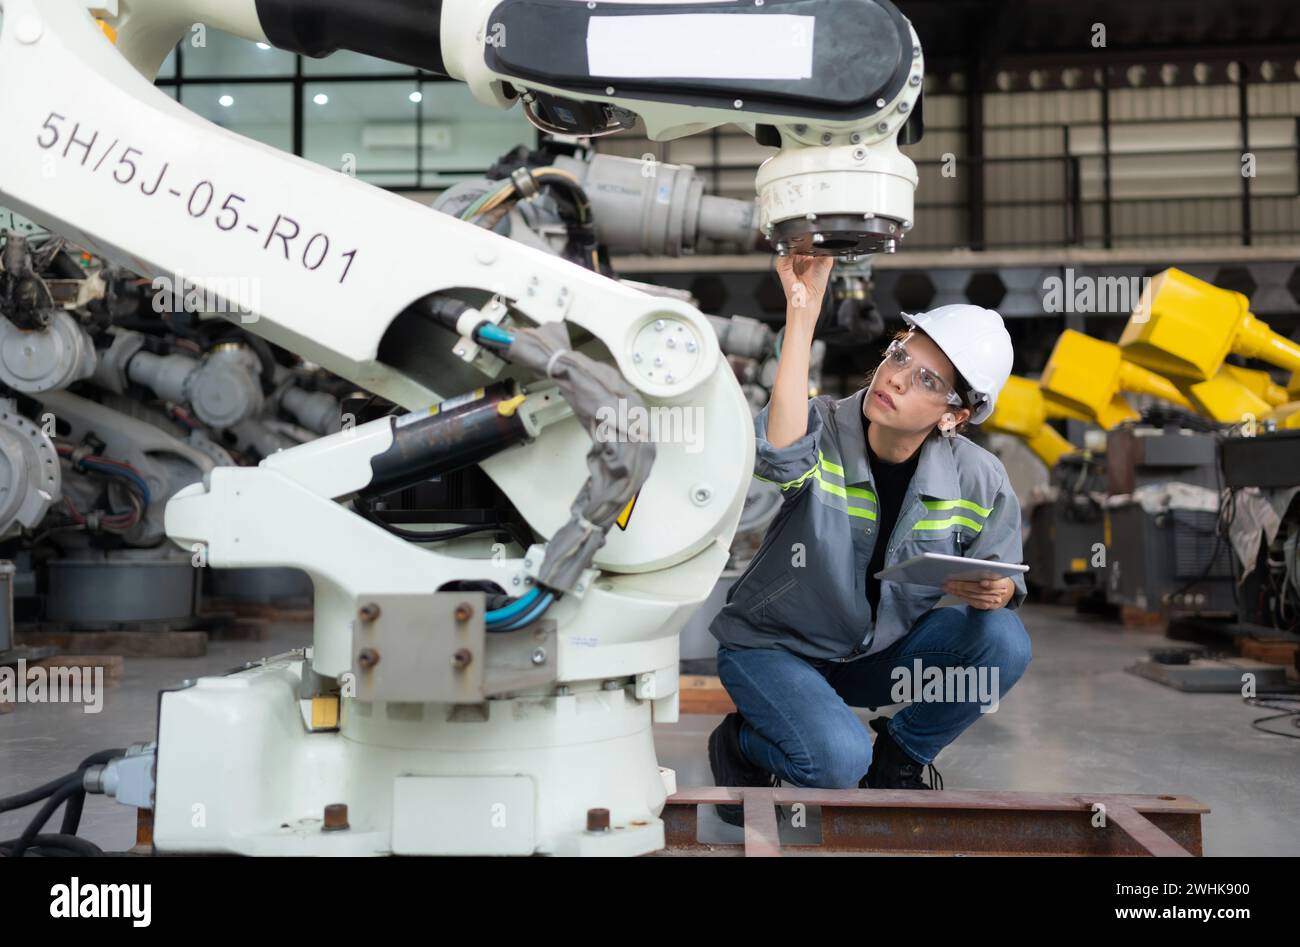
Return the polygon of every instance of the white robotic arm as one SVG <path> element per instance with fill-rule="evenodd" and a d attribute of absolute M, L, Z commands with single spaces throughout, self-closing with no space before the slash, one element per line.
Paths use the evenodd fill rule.
<path fill-rule="evenodd" d="M 142 274 L 186 279 L 229 301 L 244 327 L 384 397 L 416 410 L 484 384 L 491 359 L 479 354 L 474 365 L 455 353 L 457 336 L 411 312 L 412 304 L 435 293 L 457 294 L 483 305 L 493 295 L 507 302 L 513 320 L 526 325 L 562 320 L 591 337 L 574 342 L 609 360 L 649 401 L 701 411 L 705 437 L 661 450 L 653 478 L 638 501 L 643 509 L 683 504 L 671 530 L 654 529 L 653 516 L 614 532 L 602 552 L 602 565 L 620 571 L 643 571 L 682 561 L 728 534 L 729 498 L 743 492 L 749 449 L 745 408 L 730 384 L 709 324 L 697 310 L 673 300 L 656 299 L 556 258 L 214 126 L 187 111 L 130 68 L 81 6 L 71 0 L 8 0 L 0 46 L 0 73 L 10 91 L 27 87 L 25 78 L 42 73 L 39 95 L 8 93 L 0 101 L 0 115 L 18 140 L 0 155 L 0 200 L 81 244 Z M 482 464 L 537 531 L 548 534 L 568 519 L 567 505 L 584 479 L 589 436 L 575 424 L 560 424 L 549 438 Z M 660 328 L 691 341 L 671 353 L 662 350 Z M 693 503 L 687 490 L 701 480 L 710 488 L 711 503 Z M 536 467 L 552 470 L 552 489 L 537 490 Z M 165 5 L 138 3 L 125 17 Z"/>
<path fill-rule="evenodd" d="M 593 137 L 632 128 L 639 117 L 650 139 L 667 141 L 734 122 L 781 152 L 764 163 L 757 177 L 762 229 L 778 251 L 846 256 L 893 251 L 912 225 L 916 169 L 897 149 L 922 135 L 923 55 L 913 27 L 889 0 L 815 0 L 588 2 L 579 0 L 193 0 L 177 4 L 122 0 L 114 20 L 124 55 L 150 78 L 184 30 L 196 21 L 313 57 L 348 48 L 462 80 L 485 105 L 508 109 L 520 101 L 530 122 L 546 132 Z"/>
<path fill-rule="evenodd" d="M 9 133 L 0 157 L 0 202 L 135 272 L 187 280 L 227 302 L 245 328 L 414 411 L 406 428 L 384 418 L 274 455 L 257 468 L 219 467 L 168 504 L 167 533 L 195 550 L 196 566 L 300 566 L 314 578 L 316 609 L 313 649 L 164 694 L 159 731 L 154 838 L 166 850 L 265 852 L 647 852 L 663 845 L 658 812 L 673 780 L 655 767 L 649 717 L 676 718 L 677 631 L 714 586 L 741 513 L 753 457 L 752 414 L 703 314 L 677 299 L 654 296 L 202 121 L 150 82 L 167 49 L 195 22 L 317 56 L 344 46 L 435 69 L 467 82 L 478 98 L 504 107 L 522 97 L 533 121 L 581 133 L 620 128 L 632 108 L 664 139 L 740 119 L 783 144 L 758 177 L 765 231 L 788 249 L 844 254 L 891 247 L 910 222 L 915 173 L 894 142 L 919 96 L 920 55 L 910 28 L 884 0 L 770 0 L 763 8 L 814 46 L 789 79 L 760 75 L 740 46 L 782 47 L 769 23 L 736 23 L 744 42 L 723 57 L 739 77 L 669 82 L 628 75 L 593 94 L 591 78 L 543 60 L 534 39 L 566 40 L 579 15 L 588 56 L 627 47 L 625 16 L 736 15 L 741 4 L 594 4 L 566 0 L 354 3 L 277 0 L 107 0 L 92 7 L 112 29 L 98 27 L 82 0 L 4 0 L 0 55 L 0 125 Z M 335 501 L 401 480 L 406 448 L 440 429 L 417 413 L 460 393 L 494 390 L 474 403 L 502 419 L 517 411 L 527 434 L 506 450 L 475 458 L 538 534 L 555 542 L 587 477 L 593 433 L 555 408 L 554 386 L 471 340 L 486 321 L 506 333 L 565 322 L 576 351 L 612 367 L 647 407 L 677 424 L 655 439 L 655 464 L 629 511 L 543 622 L 486 635 L 482 592 L 439 591 L 469 580 L 491 581 L 515 595 L 538 579 L 541 545 L 522 558 L 502 559 L 473 541 L 432 548 L 395 537 Z M 342 801 L 352 806 L 350 832 L 322 833 L 322 809 Z M 877 98 L 854 105 L 825 70 L 835 67 Z M 581 827 L 601 807 L 623 832 L 596 839 Z M 498 798 L 510 800 L 512 832 L 497 832 L 490 821 Z M 670 56 L 653 76 L 701 67 Z M 841 97 L 818 102 L 793 90 L 802 83 Z"/>

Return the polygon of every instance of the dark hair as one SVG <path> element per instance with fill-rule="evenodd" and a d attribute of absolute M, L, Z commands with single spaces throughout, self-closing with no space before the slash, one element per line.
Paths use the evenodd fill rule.
<path fill-rule="evenodd" d="M 973 414 L 974 409 L 970 404 L 969 396 L 970 385 L 954 365 L 954 388 L 962 399 L 963 407 L 969 408 Z M 924 331 L 918 328 L 902 329 L 895 333 L 891 340 L 904 340 L 910 333 L 914 332 L 925 335 Z M 864 378 L 864 387 L 869 388 L 874 380 L 874 375 L 879 366 L 878 364 L 867 372 Z M 969 421 L 964 421 L 955 427 L 956 433 L 965 434 L 969 428 Z"/>

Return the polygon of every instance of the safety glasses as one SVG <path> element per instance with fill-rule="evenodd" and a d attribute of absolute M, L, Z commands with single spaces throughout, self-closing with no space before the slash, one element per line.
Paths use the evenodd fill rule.
<path fill-rule="evenodd" d="M 911 367 L 911 385 L 930 400 L 955 406 L 961 406 L 963 402 L 959 394 L 939 374 L 924 366 L 915 363 L 905 344 L 911 337 L 910 333 L 903 339 L 894 339 L 885 350 L 883 365 L 893 374 Z"/>

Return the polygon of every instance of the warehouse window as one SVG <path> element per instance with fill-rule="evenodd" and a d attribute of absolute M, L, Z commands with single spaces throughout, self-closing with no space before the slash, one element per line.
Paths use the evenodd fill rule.
<path fill-rule="evenodd" d="M 344 50 L 319 60 L 298 56 L 210 29 L 201 39 L 188 35 L 166 59 L 155 81 L 195 113 L 237 133 L 389 189 L 401 191 L 442 190 L 459 180 L 479 176 L 505 152 L 520 144 L 536 145 L 537 133 L 518 109 L 498 111 L 476 102 L 463 84 L 422 71 Z"/>

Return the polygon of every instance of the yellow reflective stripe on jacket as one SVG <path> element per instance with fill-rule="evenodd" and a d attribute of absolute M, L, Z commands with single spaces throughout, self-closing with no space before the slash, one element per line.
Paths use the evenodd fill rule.
<path fill-rule="evenodd" d="M 829 481 L 822 475 L 820 468 L 816 468 L 817 485 L 826 493 L 843 498 L 846 502 L 846 512 L 850 515 L 874 521 L 878 517 L 874 510 L 854 505 L 848 502 L 848 497 L 862 498 L 874 503 L 876 498 L 868 491 L 857 488 L 843 486 Z"/>
<path fill-rule="evenodd" d="M 818 454 L 819 462 L 826 470 L 843 478 L 845 473 L 843 467 L 833 462 L 826 459 L 819 449 Z"/>
<path fill-rule="evenodd" d="M 818 486 L 827 493 L 845 499 L 848 514 L 854 516 L 874 521 L 877 517 L 876 510 L 854 505 L 849 502 L 849 498 L 864 500 L 873 505 L 877 504 L 877 497 L 872 491 L 862 488 L 843 485 L 828 479 L 828 475 L 844 476 L 844 468 L 829 460 L 819 451 L 818 462 L 806 472 L 793 480 L 781 483 L 762 476 L 755 472 L 753 476 L 761 481 L 775 483 L 784 491 L 802 485 L 810 476 L 814 477 Z"/>
<path fill-rule="evenodd" d="M 877 504 L 877 497 L 872 491 L 862 488 L 849 486 L 827 479 L 833 475 L 842 480 L 844 476 L 843 467 L 825 458 L 820 449 L 818 453 L 819 463 L 816 475 L 819 487 L 827 493 L 842 498 L 846 501 L 846 511 L 850 515 L 874 521 L 877 517 L 876 510 L 851 503 L 850 498 L 866 501 L 873 507 Z"/>
<path fill-rule="evenodd" d="M 950 510 L 956 508 L 960 508 L 973 511 L 983 517 L 987 517 L 992 512 L 992 508 L 985 508 L 980 506 L 972 501 L 964 499 L 948 499 L 944 500 L 923 501 L 924 506 L 928 509 L 934 511 Z"/>
<path fill-rule="evenodd" d="M 874 506 L 876 501 L 876 494 L 859 487 L 847 487 L 827 478 L 837 471 L 844 477 L 844 469 L 834 462 L 823 457 L 818 450 L 818 461 L 806 472 L 792 480 L 787 480 L 784 484 L 755 472 L 754 478 L 769 484 L 774 484 L 784 490 L 799 486 L 810 477 L 815 477 L 817 486 L 826 492 L 845 501 L 845 512 L 852 516 L 859 516 L 863 519 L 876 519 L 876 511 L 853 505 L 848 499 L 864 500 Z M 822 473 L 823 463 L 829 473 Z"/>
<path fill-rule="evenodd" d="M 845 493 L 840 493 L 833 491 L 842 496 L 855 497 L 867 500 L 874 504 L 877 503 L 877 496 L 871 491 L 863 488 L 844 486 Z M 826 472 L 838 476 L 842 481 L 845 475 L 843 467 L 825 458 L 819 449 L 819 464 Z M 832 481 L 828 481 L 833 485 L 840 486 Z"/>
<path fill-rule="evenodd" d="M 771 483 L 777 483 L 781 490 L 784 490 L 801 485 L 808 477 L 813 475 L 818 469 L 816 463 L 813 467 L 796 479 L 782 483 L 770 479 L 762 476 L 757 473 L 753 473 L 754 478 Z"/>
<path fill-rule="evenodd" d="M 984 524 L 960 515 L 953 515 L 943 520 L 922 520 L 917 522 L 913 528 L 915 530 L 944 530 L 956 525 L 964 525 L 976 532 L 980 532 Z"/>

